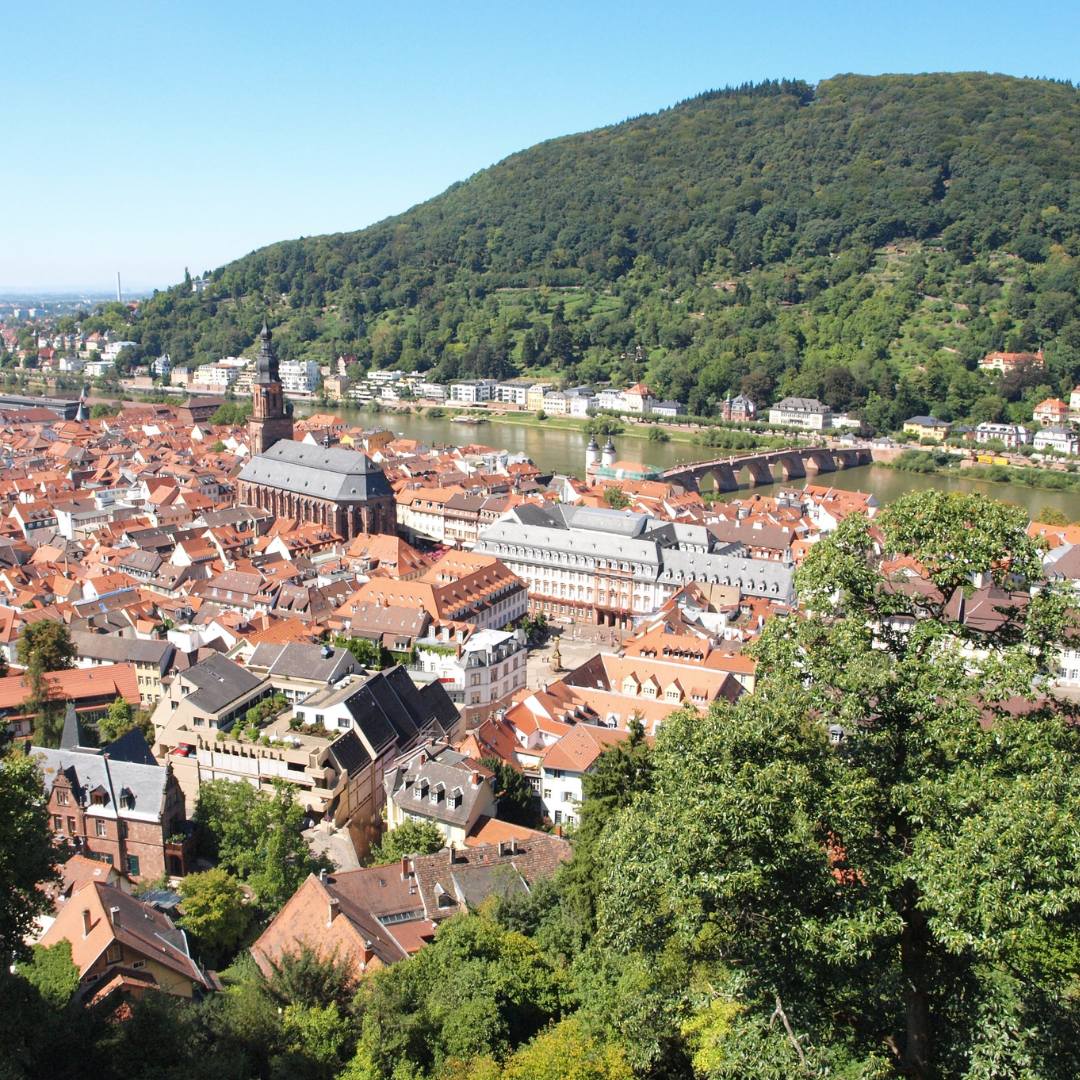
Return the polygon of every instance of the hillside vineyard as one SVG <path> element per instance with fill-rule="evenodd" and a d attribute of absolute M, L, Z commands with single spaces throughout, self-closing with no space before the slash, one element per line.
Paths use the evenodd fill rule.
<path fill-rule="evenodd" d="M 962 420 L 1012 419 L 1036 389 L 1023 377 L 992 382 L 974 370 L 978 358 L 993 350 L 1045 351 L 1046 369 L 1026 379 L 1059 393 L 1076 386 L 1080 365 L 1075 256 L 1080 249 L 1080 217 L 1075 199 L 1080 98 L 1071 84 L 982 74 L 834 78 L 816 86 L 784 81 L 707 93 L 668 110 L 524 150 L 403 214 L 364 230 L 278 243 L 216 270 L 198 294 L 185 282 L 148 302 L 131 333 L 147 356 L 169 352 L 174 363 L 199 363 L 251 349 L 266 316 L 281 358 L 345 359 L 356 368 L 429 369 L 433 380 L 540 373 L 570 384 L 647 380 L 658 396 L 683 401 L 691 414 L 719 417 L 724 396 L 746 388 L 759 399 L 818 397 L 836 410 L 860 410 L 875 429 L 888 430 L 915 412 Z"/>

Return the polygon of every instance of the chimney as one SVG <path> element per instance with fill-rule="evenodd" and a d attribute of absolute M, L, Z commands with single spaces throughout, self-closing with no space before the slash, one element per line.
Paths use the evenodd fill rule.
<path fill-rule="evenodd" d="M 475 787 L 479 786 L 480 780 L 479 773 L 473 770 L 471 777 L 472 785 Z"/>
<path fill-rule="evenodd" d="M 83 909 L 82 913 L 83 931 L 83 937 L 88 936 L 91 931 L 92 926 L 91 917 L 91 913 L 89 909 Z"/>
<path fill-rule="evenodd" d="M 402 880 L 407 880 L 410 876 L 410 863 L 409 856 L 404 853 L 401 857 L 401 874 Z"/>
<path fill-rule="evenodd" d="M 451 867 L 456 863 L 456 846 L 454 841 L 450 841 L 448 846 L 449 854 L 449 860 Z"/>
<path fill-rule="evenodd" d="M 328 926 L 331 925 L 339 913 L 340 907 L 339 901 L 335 898 L 330 898 L 328 905 Z"/>
<path fill-rule="evenodd" d="M 120 924 L 120 909 L 116 906 L 112 906 L 110 909 L 110 919 L 113 925 L 118 927 Z"/>
<path fill-rule="evenodd" d="M 327 880 L 327 872 L 325 868 L 321 868 L 319 872 L 319 879 L 320 883 L 325 884 Z"/>

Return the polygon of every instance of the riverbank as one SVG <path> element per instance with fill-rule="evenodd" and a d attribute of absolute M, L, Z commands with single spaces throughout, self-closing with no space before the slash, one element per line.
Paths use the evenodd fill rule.
<path fill-rule="evenodd" d="M 1014 484 L 1032 489 L 1051 491 L 1080 491 L 1080 471 L 1070 471 L 1033 465 L 1019 466 L 1000 464 L 974 464 L 965 466 L 958 462 L 940 461 L 938 455 L 931 451 L 913 451 L 907 451 L 891 463 L 882 463 L 882 467 L 890 468 L 900 472 L 921 475 L 940 475 L 961 476 L 969 480 L 978 480 L 999 484 Z"/>

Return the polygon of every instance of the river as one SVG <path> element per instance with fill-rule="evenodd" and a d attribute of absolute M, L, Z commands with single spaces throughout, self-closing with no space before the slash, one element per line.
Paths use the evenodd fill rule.
<path fill-rule="evenodd" d="M 475 427 L 451 423 L 449 418 L 434 419 L 413 414 L 388 413 L 378 414 L 352 409 L 334 409 L 333 413 L 355 426 L 388 428 L 397 434 L 433 445 L 478 443 L 525 454 L 546 473 L 558 473 L 584 477 L 585 451 L 590 437 L 581 431 L 502 422 L 495 419 Z M 1045 505 L 1060 509 L 1073 521 L 1080 520 L 1080 491 L 1058 491 L 1030 488 L 1015 484 L 970 480 L 956 475 L 911 473 L 872 464 L 807 478 L 811 483 L 828 484 L 847 490 L 872 491 L 883 506 L 906 491 L 936 488 L 952 491 L 977 492 L 1022 506 L 1032 517 Z M 627 432 L 614 437 L 619 459 L 642 461 L 661 469 L 685 462 L 710 459 L 727 453 L 713 448 L 677 442 L 657 443 Z M 330 410 L 296 402 L 297 416 Z M 781 486 L 779 482 L 752 489 L 756 493 L 771 494 Z M 750 488 L 727 494 L 725 498 L 740 497 Z"/>

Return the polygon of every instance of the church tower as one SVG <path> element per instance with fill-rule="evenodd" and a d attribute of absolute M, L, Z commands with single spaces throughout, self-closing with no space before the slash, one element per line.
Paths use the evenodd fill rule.
<path fill-rule="evenodd" d="M 292 404 L 284 401 L 277 360 L 272 349 L 272 335 L 264 319 L 261 335 L 261 347 L 256 361 L 253 382 L 253 413 L 248 422 L 248 435 L 252 455 L 265 453 L 272 445 L 280 440 L 293 440 Z"/>

